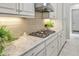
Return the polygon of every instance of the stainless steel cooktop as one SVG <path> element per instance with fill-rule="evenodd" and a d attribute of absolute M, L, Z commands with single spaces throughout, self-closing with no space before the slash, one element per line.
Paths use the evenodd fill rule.
<path fill-rule="evenodd" d="M 30 33 L 29 35 L 36 36 L 37 37 L 44 38 L 48 36 L 53 33 L 55 33 L 55 31 L 49 30 L 41 30 L 39 31 Z"/>

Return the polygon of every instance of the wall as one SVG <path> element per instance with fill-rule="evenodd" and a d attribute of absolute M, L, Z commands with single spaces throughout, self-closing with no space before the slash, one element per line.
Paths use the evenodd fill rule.
<path fill-rule="evenodd" d="M 70 5 L 72 4 L 68 3 L 57 3 L 56 18 L 57 18 L 56 22 L 57 21 L 59 25 L 58 26 L 59 28 L 64 30 L 64 32 L 66 39 L 69 39 L 70 37 Z"/>
<path fill-rule="evenodd" d="M 58 25 L 59 28 L 62 29 L 63 29 L 63 25 L 62 22 L 63 24 L 62 20 L 63 22 L 62 15 L 63 17 L 62 12 L 62 3 L 57 3 L 57 8 L 56 13 L 56 17 Z"/>
<path fill-rule="evenodd" d="M 66 34 L 66 38 L 69 39 L 70 37 L 70 8 L 72 5 L 72 3 L 64 3 L 63 6 L 63 17 L 65 28 L 64 27 Z"/>

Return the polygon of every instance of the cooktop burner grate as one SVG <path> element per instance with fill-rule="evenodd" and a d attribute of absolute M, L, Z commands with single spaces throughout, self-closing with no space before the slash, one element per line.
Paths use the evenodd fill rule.
<path fill-rule="evenodd" d="M 55 31 L 49 30 L 40 30 L 42 31 L 33 32 L 28 35 L 30 35 L 42 38 L 44 38 L 48 36 L 53 33 L 55 33 Z"/>

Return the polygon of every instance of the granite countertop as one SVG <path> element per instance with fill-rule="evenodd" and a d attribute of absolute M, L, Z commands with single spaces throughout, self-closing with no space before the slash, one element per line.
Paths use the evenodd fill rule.
<path fill-rule="evenodd" d="M 9 55 L 14 56 L 12 55 L 16 56 L 14 55 L 20 55 L 32 48 L 32 47 L 38 43 L 43 39 L 41 38 L 36 37 L 25 35 L 22 36 L 18 39 L 10 43 L 10 45 L 6 47 L 5 51 L 5 55 Z"/>
<path fill-rule="evenodd" d="M 10 45 L 6 47 L 5 51 L 5 55 L 8 56 L 18 56 L 22 54 L 35 46 L 41 42 L 47 39 L 45 38 L 46 39 L 42 38 L 31 36 L 24 34 L 20 37 L 20 38 L 10 43 Z M 56 33 L 60 31 L 58 30 L 54 30 L 57 32 Z M 50 36 L 49 34 L 48 38 Z M 50 29 L 53 30 L 55 29 Z M 52 35 L 52 34 L 51 33 L 51 35 Z"/>

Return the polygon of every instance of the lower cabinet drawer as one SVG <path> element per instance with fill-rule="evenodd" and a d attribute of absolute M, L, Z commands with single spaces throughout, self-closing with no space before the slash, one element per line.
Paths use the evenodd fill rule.
<path fill-rule="evenodd" d="M 51 42 L 46 48 L 46 54 L 47 56 L 51 56 L 52 54 L 52 57 L 54 53 L 58 53 L 57 52 L 57 40 L 55 40 Z M 55 50 L 56 50 L 56 51 L 55 52 Z M 55 55 L 56 55 L 57 54 L 55 54 Z"/>
<path fill-rule="evenodd" d="M 54 41 L 57 37 L 57 35 L 51 37 L 46 41 L 46 45 L 47 45 L 52 41 Z"/>
<path fill-rule="evenodd" d="M 41 44 L 29 51 L 25 53 L 24 52 L 24 56 L 33 56 L 37 55 L 37 53 L 41 50 L 45 48 L 45 43 L 43 43 Z"/>
<path fill-rule="evenodd" d="M 50 56 L 57 56 L 58 54 L 57 47 L 54 51 L 53 49 L 54 53 L 53 51 Z"/>
<path fill-rule="evenodd" d="M 59 51 L 60 51 L 62 47 L 63 43 L 61 37 L 59 40 L 59 47 L 58 45 L 59 49 L 58 47 Z"/>
<path fill-rule="evenodd" d="M 65 42 L 65 37 L 63 32 L 62 31 L 59 35 L 58 42 L 59 40 L 59 46 L 58 44 L 59 49 L 58 47 L 59 51 L 60 51 Z"/>
<path fill-rule="evenodd" d="M 35 56 L 45 56 L 46 54 L 45 49 L 41 51 Z"/>

